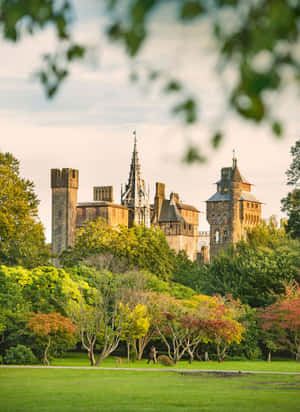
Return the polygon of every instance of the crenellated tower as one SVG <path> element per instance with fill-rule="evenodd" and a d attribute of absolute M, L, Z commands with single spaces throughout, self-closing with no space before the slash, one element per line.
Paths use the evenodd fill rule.
<path fill-rule="evenodd" d="M 76 208 L 77 206 L 77 197 L 79 181 L 79 174 L 78 170 L 67 168 L 61 169 L 51 169 L 52 208 L 52 250 L 53 254 L 58 255 L 68 247 L 73 245 L 75 241 L 76 220 L 77 214 Z"/>
<path fill-rule="evenodd" d="M 149 191 L 147 192 L 145 188 L 145 183 L 141 176 L 141 168 L 140 166 L 137 148 L 136 132 L 134 132 L 134 146 L 130 168 L 128 183 L 125 186 L 125 191 L 121 190 L 121 204 L 129 209 L 129 220 L 128 225 L 131 226 L 134 224 L 138 225 L 143 224 L 147 227 L 150 227 L 150 214 Z"/>

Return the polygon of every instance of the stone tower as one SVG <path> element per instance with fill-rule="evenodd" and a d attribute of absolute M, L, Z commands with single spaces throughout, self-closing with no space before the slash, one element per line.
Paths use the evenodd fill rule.
<path fill-rule="evenodd" d="M 51 169 L 52 206 L 52 250 L 53 254 L 58 255 L 68 247 L 73 245 L 75 241 L 76 218 L 77 214 L 76 208 L 77 204 L 77 196 L 79 180 L 79 174 L 78 170 L 67 168 L 62 169 Z"/>
<path fill-rule="evenodd" d="M 144 180 L 141 179 L 141 169 L 138 156 L 137 147 L 136 134 L 134 131 L 134 147 L 132 157 L 128 182 L 125 186 L 125 191 L 121 190 L 121 204 L 129 209 L 129 220 L 128 224 L 130 228 L 134 224 L 138 225 L 143 224 L 147 227 L 150 227 L 150 215 L 149 192 L 150 191 L 146 192 Z"/>
<path fill-rule="evenodd" d="M 207 200 L 207 219 L 210 225 L 210 256 L 218 254 L 220 250 L 226 248 L 229 243 L 235 243 L 246 237 L 247 230 L 259 223 L 261 219 L 261 202 L 258 201 L 251 192 L 251 184 L 241 174 L 237 166 L 237 160 L 234 155 L 232 167 L 221 168 L 221 178 L 217 183 L 217 192 Z"/>

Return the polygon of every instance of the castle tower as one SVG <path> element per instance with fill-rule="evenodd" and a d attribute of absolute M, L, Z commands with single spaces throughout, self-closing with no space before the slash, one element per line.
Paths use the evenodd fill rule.
<path fill-rule="evenodd" d="M 58 255 L 68 247 L 73 245 L 75 241 L 76 217 L 77 196 L 79 179 L 79 174 L 78 170 L 66 168 L 62 169 L 51 169 L 52 206 L 52 250 L 53 254 Z"/>
<path fill-rule="evenodd" d="M 261 202 L 258 201 L 251 192 L 251 184 L 241 174 L 237 166 L 237 160 L 234 154 L 233 159 L 232 167 L 221 168 L 221 178 L 217 183 L 217 192 L 207 200 L 207 219 L 210 225 L 210 256 L 218 254 L 220 250 L 226 248 L 229 243 L 235 243 L 246 238 L 247 230 L 259 223 L 261 219 Z"/>
<path fill-rule="evenodd" d="M 156 189 L 154 201 L 154 209 L 153 213 L 154 213 L 152 222 L 153 224 L 157 224 L 159 222 L 159 218 L 163 202 L 165 199 L 165 184 L 160 182 L 156 182 Z"/>
<path fill-rule="evenodd" d="M 125 187 L 125 191 L 122 190 L 121 195 L 121 204 L 126 207 L 130 209 L 129 216 L 129 227 L 133 225 L 134 223 L 138 225 L 143 224 L 147 227 L 150 227 L 150 214 L 149 193 L 146 193 L 144 180 L 141 179 L 141 169 L 138 156 L 136 136 L 136 132 L 134 132 L 134 147 L 132 157 L 128 182 Z"/>

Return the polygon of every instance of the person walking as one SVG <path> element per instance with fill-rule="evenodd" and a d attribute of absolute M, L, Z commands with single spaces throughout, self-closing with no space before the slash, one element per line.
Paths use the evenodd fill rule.
<path fill-rule="evenodd" d="M 153 345 L 150 349 L 149 356 L 149 360 L 148 358 L 147 364 L 150 364 L 152 360 L 155 365 L 157 363 L 156 354 L 156 349 Z"/>

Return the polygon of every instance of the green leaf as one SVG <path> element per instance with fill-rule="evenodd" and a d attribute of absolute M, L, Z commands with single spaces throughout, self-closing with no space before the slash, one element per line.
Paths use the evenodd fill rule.
<path fill-rule="evenodd" d="M 223 135 L 220 131 L 218 132 L 216 132 L 213 136 L 211 140 L 212 147 L 215 149 L 217 149 L 220 145 L 222 141 L 224 136 Z"/>
<path fill-rule="evenodd" d="M 196 103 L 194 99 L 190 98 L 189 98 L 185 101 L 177 105 L 173 108 L 173 113 L 176 114 L 180 114 L 182 113 L 185 119 L 186 123 L 192 123 L 196 121 L 197 120 L 196 107 Z"/>
<path fill-rule="evenodd" d="M 187 0 L 189 1 L 185 1 L 184 5 L 182 6 L 180 14 L 180 18 L 183 20 L 190 20 L 195 18 L 202 14 L 205 11 L 203 6 L 202 6 L 201 2 L 194 0 Z"/>
<path fill-rule="evenodd" d="M 282 124 L 280 122 L 276 121 L 275 120 L 272 124 L 272 130 L 275 135 L 279 137 L 281 137 L 283 132 L 282 128 Z"/>
<path fill-rule="evenodd" d="M 182 88 L 181 84 L 178 81 L 172 80 L 166 85 L 165 90 L 166 93 L 173 92 L 177 92 L 181 90 Z"/>
<path fill-rule="evenodd" d="M 198 147 L 194 145 L 190 145 L 187 149 L 185 154 L 183 158 L 183 162 L 188 164 L 195 163 L 205 163 L 207 159 L 206 158 L 205 156 L 201 154 L 199 147 Z"/>

